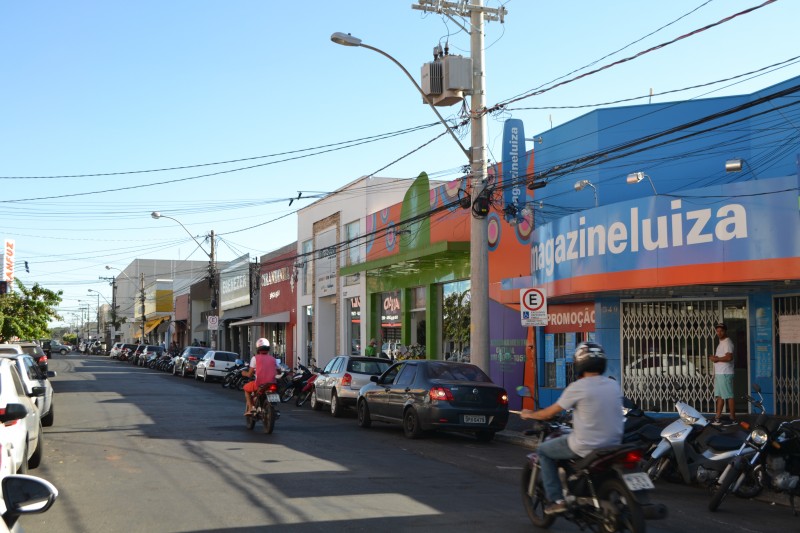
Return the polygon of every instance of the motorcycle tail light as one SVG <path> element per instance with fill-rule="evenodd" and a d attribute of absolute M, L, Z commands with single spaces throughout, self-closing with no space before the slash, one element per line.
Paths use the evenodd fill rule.
<path fill-rule="evenodd" d="M 271 383 L 267 385 L 266 389 L 267 393 L 275 393 L 278 391 L 278 387 L 276 383 Z"/>
<path fill-rule="evenodd" d="M 352 382 L 352 377 L 349 373 L 345 373 L 342 378 L 341 385 L 347 387 L 351 386 Z"/>
<path fill-rule="evenodd" d="M 762 428 L 757 428 L 750 433 L 750 439 L 756 444 L 760 446 L 766 443 L 768 439 L 768 435 L 766 431 Z"/>
<path fill-rule="evenodd" d="M 432 401 L 440 400 L 449 401 L 453 401 L 454 398 L 450 389 L 445 387 L 439 386 L 434 386 L 429 392 L 429 396 Z"/>
<path fill-rule="evenodd" d="M 623 465 L 627 468 L 634 468 L 643 458 L 642 451 L 637 449 L 629 451 L 622 457 L 622 461 Z"/>

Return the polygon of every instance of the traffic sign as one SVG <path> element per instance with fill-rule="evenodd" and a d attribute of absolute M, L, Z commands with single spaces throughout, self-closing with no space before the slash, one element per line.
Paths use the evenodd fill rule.
<path fill-rule="evenodd" d="M 547 325 L 547 298 L 545 289 L 534 288 L 520 289 L 520 302 L 521 324 L 526 327 L 533 326 L 543 326 Z"/>
<path fill-rule="evenodd" d="M 214 315 L 211 315 L 207 317 L 207 326 L 209 330 L 213 331 L 218 329 L 219 317 Z"/>

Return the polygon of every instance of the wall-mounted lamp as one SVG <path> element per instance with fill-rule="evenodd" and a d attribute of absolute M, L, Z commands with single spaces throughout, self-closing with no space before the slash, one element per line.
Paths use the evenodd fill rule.
<path fill-rule="evenodd" d="M 725 170 L 727 173 L 736 172 L 740 172 L 743 168 L 743 159 L 732 159 L 725 162 Z"/>
<path fill-rule="evenodd" d="M 651 184 L 655 195 L 658 195 L 656 189 L 652 180 L 649 175 L 648 175 L 643 172 L 635 172 L 627 175 L 627 179 L 626 180 L 628 184 L 640 183 L 643 179 L 647 178 Z"/>
<path fill-rule="evenodd" d="M 594 193 L 594 197 L 595 207 L 597 207 L 598 203 L 597 190 L 594 184 L 592 184 L 588 179 L 584 179 L 576 182 L 574 186 L 575 191 L 580 191 L 587 187 L 591 187 Z"/>

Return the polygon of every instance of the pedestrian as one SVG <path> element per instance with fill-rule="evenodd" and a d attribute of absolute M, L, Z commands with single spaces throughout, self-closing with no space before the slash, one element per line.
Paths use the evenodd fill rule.
<path fill-rule="evenodd" d="M 734 378 L 733 342 L 727 335 L 727 325 L 721 322 L 715 325 L 716 334 L 719 339 L 715 354 L 708 357 L 714 364 L 715 377 L 714 386 L 714 392 L 716 403 L 716 417 L 712 423 L 716 425 L 721 424 L 722 411 L 727 401 L 731 424 L 736 424 L 735 409 L 735 402 L 733 382 Z"/>
<path fill-rule="evenodd" d="M 375 338 L 372 338 L 369 344 L 365 350 L 365 355 L 375 357 L 377 354 L 377 342 Z"/>

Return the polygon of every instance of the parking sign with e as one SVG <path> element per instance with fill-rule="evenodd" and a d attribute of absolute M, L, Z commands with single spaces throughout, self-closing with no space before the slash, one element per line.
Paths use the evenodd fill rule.
<path fill-rule="evenodd" d="M 536 288 L 520 289 L 520 301 L 521 323 L 524 326 L 542 326 L 547 325 L 547 303 L 546 294 L 543 289 Z"/>

